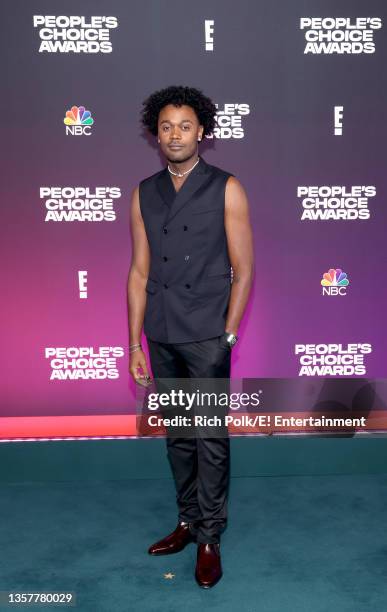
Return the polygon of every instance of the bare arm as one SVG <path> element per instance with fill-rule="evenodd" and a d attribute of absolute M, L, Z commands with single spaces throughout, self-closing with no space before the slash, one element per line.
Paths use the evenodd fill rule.
<path fill-rule="evenodd" d="M 128 281 L 129 330 L 130 345 L 140 343 L 146 303 L 146 293 L 145 289 L 149 273 L 150 259 L 150 250 L 140 209 L 139 194 L 138 186 L 133 191 L 131 202 L 130 223 L 131 227 L 132 247 L 132 257 Z M 149 375 L 145 356 L 142 350 L 137 350 L 130 354 L 129 370 L 134 379 L 137 380 L 144 378 L 137 370 L 141 367 L 145 375 Z"/>
<path fill-rule="evenodd" d="M 234 177 L 230 177 L 226 183 L 225 204 L 225 226 L 229 256 L 233 270 L 233 280 L 225 330 L 236 335 L 248 300 L 254 274 L 254 261 L 252 232 L 250 223 L 248 202 L 246 193 L 240 182 Z"/>

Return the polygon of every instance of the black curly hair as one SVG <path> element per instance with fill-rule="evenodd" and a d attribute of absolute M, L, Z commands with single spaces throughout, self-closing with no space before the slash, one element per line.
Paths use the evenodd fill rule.
<path fill-rule="evenodd" d="M 195 112 L 198 118 L 200 125 L 204 126 L 203 136 L 212 134 L 216 124 L 215 117 L 217 110 L 215 104 L 198 89 L 182 86 L 169 86 L 152 94 L 142 103 L 144 107 L 141 112 L 141 123 L 156 137 L 158 133 L 158 119 L 159 113 L 163 107 L 169 104 L 180 106 L 184 104 L 190 106 Z"/>

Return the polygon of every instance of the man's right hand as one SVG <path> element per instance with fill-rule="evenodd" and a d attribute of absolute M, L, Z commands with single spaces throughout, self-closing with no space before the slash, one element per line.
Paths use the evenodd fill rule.
<path fill-rule="evenodd" d="M 129 359 L 129 371 L 133 378 L 136 383 L 146 386 L 147 382 L 151 380 L 150 377 L 144 352 L 140 349 L 130 354 Z"/>

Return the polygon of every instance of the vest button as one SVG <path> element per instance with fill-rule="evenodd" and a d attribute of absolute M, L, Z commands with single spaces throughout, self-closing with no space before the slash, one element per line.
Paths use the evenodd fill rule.
<path fill-rule="evenodd" d="M 184 231 L 187 231 L 188 230 L 188 226 L 184 225 Z"/>
<path fill-rule="evenodd" d="M 191 285 L 189 284 L 185 284 L 185 287 L 188 289 L 192 288 L 191 287 Z"/>
<path fill-rule="evenodd" d="M 164 256 L 163 257 L 163 261 L 166 262 L 168 261 L 168 257 Z"/>
<path fill-rule="evenodd" d="M 168 232 L 167 228 L 164 226 L 163 229 L 164 234 L 167 234 Z"/>
<path fill-rule="evenodd" d="M 164 284 L 164 288 L 167 289 L 168 289 L 168 284 Z"/>

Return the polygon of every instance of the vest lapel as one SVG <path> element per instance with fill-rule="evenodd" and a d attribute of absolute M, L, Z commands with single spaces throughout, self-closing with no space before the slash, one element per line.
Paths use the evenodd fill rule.
<path fill-rule="evenodd" d="M 201 187 L 211 178 L 212 174 L 210 166 L 199 156 L 199 162 L 191 172 L 177 193 L 175 189 L 169 172 L 167 167 L 159 176 L 156 183 L 159 192 L 163 200 L 169 209 L 164 223 L 170 222 L 175 215 L 179 213 L 182 209 L 189 201 L 197 190 Z"/>

